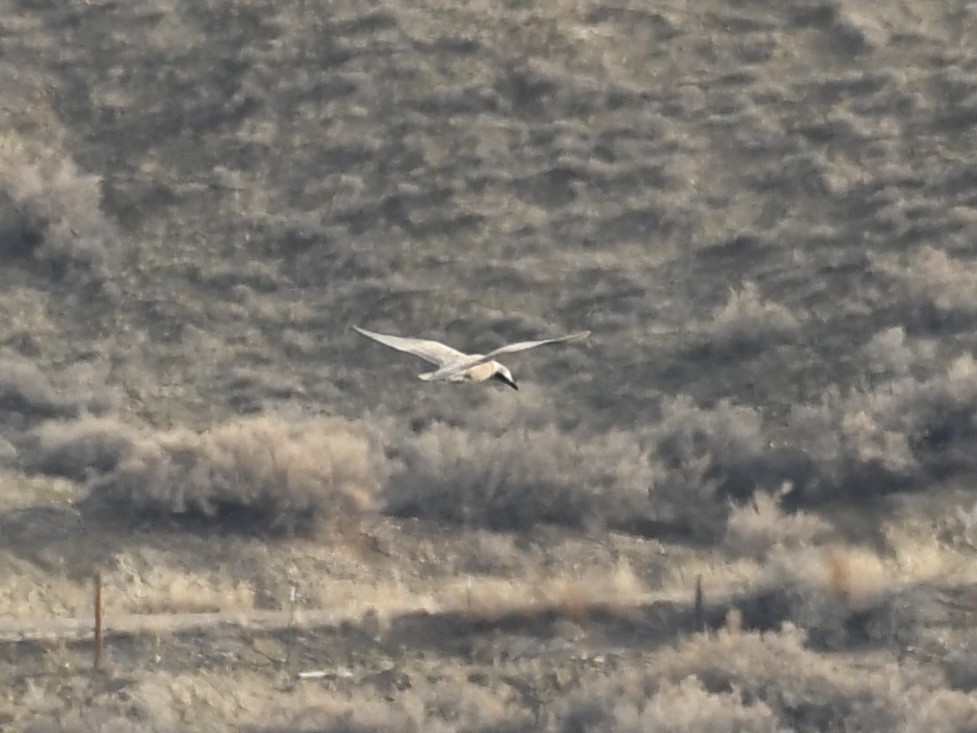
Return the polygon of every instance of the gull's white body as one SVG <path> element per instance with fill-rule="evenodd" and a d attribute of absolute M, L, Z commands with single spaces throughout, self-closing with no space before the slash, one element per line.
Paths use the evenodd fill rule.
<path fill-rule="evenodd" d="M 507 384 L 514 389 L 518 389 L 509 369 L 493 358 L 499 355 L 527 350 L 541 345 L 579 340 L 587 337 L 590 332 L 586 331 L 553 338 L 513 343 L 496 349 L 486 354 L 467 354 L 436 341 L 403 337 L 381 334 L 354 326 L 357 332 L 387 346 L 419 357 L 437 366 L 436 370 L 418 375 L 420 379 L 427 381 L 480 382 L 495 378 Z"/>

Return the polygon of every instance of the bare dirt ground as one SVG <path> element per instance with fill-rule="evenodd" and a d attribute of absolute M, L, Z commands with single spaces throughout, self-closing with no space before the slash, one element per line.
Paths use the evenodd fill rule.
<path fill-rule="evenodd" d="M 977 5 L 959 0 L 939 3 L 783 2 L 353 2 L 0 0 L 0 729 L 33 731 L 975 731 L 977 686 L 974 446 L 977 413 Z M 422 365 L 358 336 L 350 326 L 440 339 L 472 351 L 522 339 L 590 328 L 589 341 L 530 352 L 509 360 L 521 389 L 419 383 Z M 104 578 L 107 639 L 105 668 L 91 670 L 91 582 Z"/>

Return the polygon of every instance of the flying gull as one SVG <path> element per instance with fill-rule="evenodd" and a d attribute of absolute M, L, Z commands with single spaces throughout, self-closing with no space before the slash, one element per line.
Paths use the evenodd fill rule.
<path fill-rule="evenodd" d="M 437 366 L 436 370 L 417 375 L 423 381 L 478 382 L 495 379 L 515 389 L 519 389 L 509 369 L 494 359 L 498 356 L 518 352 L 549 344 L 580 340 L 588 336 L 591 331 L 584 331 L 562 336 L 540 340 L 519 342 L 500 347 L 485 354 L 466 354 L 437 341 L 381 334 L 354 326 L 357 332 L 391 348 L 415 355 Z"/>

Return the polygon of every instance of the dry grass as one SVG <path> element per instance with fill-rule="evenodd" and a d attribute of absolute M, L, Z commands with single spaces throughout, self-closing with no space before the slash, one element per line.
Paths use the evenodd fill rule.
<path fill-rule="evenodd" d="M 140 569 L 125 556 L 118 556 L 111 571 L 102 574 L 106 614 L 171 614 L 234 612 L 247 611 L 254 608 L 255 594 L 253 587 L 247 582 L 230 580 L 222 568 L 201 572 L 159 565 Z"/>
<path fill-rule="evenodd" d="M 641 604 L 650 600 L 651 594 L 627 562 L 620 562 L 616 567 L 586 569 L 576 572 L 563 571 L 545 575 L 513 578 L 471 576 L 454 582 L 448 593 L 444 607 L 456 609 L 481 620 L 491 620 L 514 614 L 530 614 L 542 611 L 555 611 L 569 619 L 579 619 L 596 610 L 609 610 L 624 614 L 634 612 Z"/>
<path fill-rule="evenodd" d="M 23 620 L 74 617 L 90 614 L 92 599 L 91 586 L 66 579 L 58 569 L 46 572 L 40 571 L 27 561 L 4 554 L 0 558 L 0 567 L 2 571 L 2 592 L 0 596 L 0 617 Z"/>
<path fill-rule="evenodd" d="M 107 563 L 107 568 L 102 572 L 105 610 L 108 615 L 149 614 L 175 614 L 247 611 L 254 608 L 255 592 L 247 582 L 230 580 L 219 567 L 211 571 L 196 571 L 185 568 L 160 565 L 145 568 L 127 553 L 120 553 Z M 60 572 L 41 570 L 22 560 L 4 555 L 1 561 L 5 567 L 0 618 L 42 622 L 92 617 L 92 580 L 68 580 Z M 152 628 L 147 621 L 146 632 Z"/>

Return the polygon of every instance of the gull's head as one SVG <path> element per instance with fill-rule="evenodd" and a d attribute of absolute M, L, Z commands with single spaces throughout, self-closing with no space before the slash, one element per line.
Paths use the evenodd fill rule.
<path fill-rule="evenodd" d="M 496 363 L 495 366 L 495 371 L 492 378 L 506 384 L 517 391 L 518 387 L 509 369 L 503 365 Z"/>

